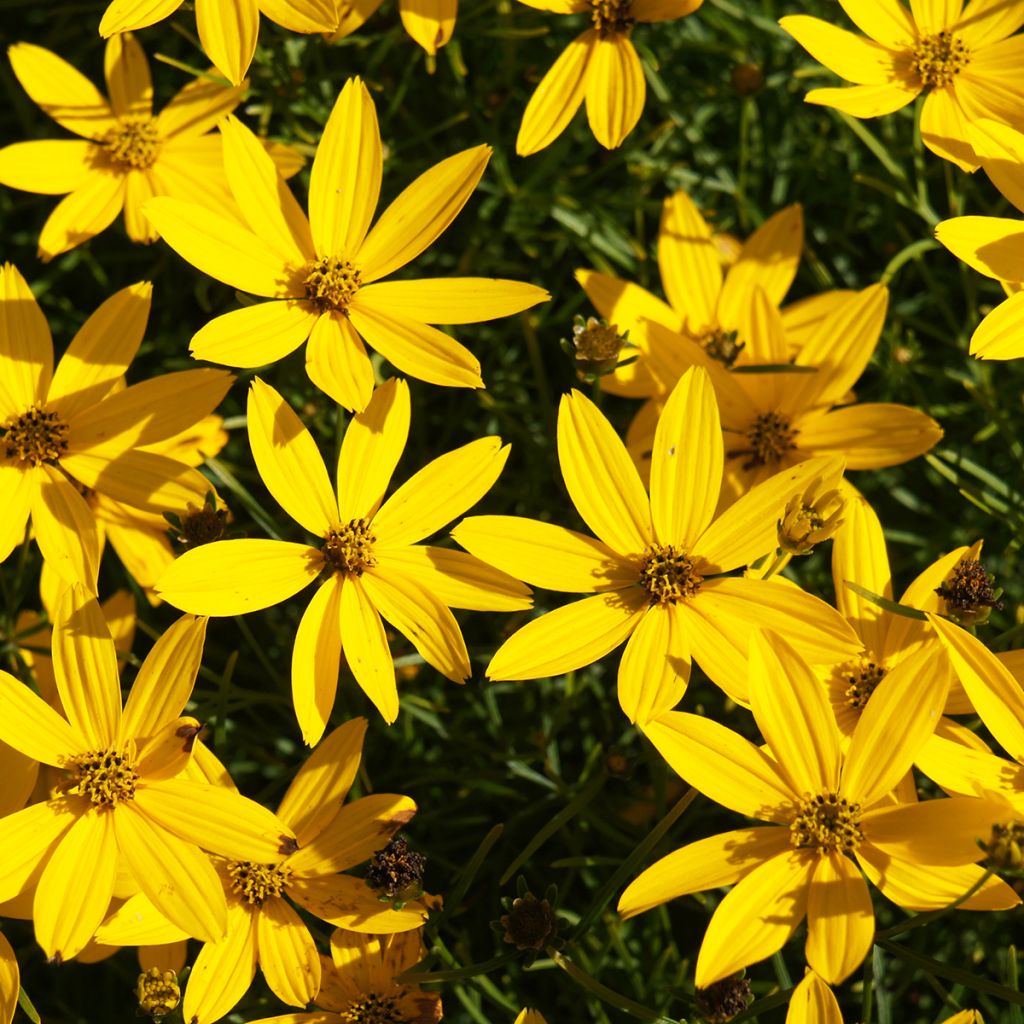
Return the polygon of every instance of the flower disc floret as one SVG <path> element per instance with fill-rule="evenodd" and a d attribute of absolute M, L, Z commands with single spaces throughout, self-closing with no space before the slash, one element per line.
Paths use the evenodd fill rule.
<path fill-rule="evenodd" d="M 361 999 L 350 1003 L 339 1012 L 338 1016 L 342 1024 L 401 1024 L 407 1019 L 400 1009 L 397 1000 L 394 996 L 371 994 Z"/>
<path fill-rule="evenodd" d="M 737 330 L 726 330 L 718 325 L 709 328 L 697 335 L 696 340 L 707 355 L 728 368 L 732 367 L 745 347 L 745 342 L 739 341 Z"/>
<path fill-rule="evenodd" d="M 134 799 L 136 786 L 139 777 L 136 765 L 124 752 L 112 749 L 85 752 L 68 760 L 66 767 L 71 775 L 64 789 L 69 794 L 87 797 L 94 805 L 112 807 L 121 802 Z"/>
<path fill-rule="evenodd" d="M 833 792 L 826 792 L 803 800 L 790 826 L 790 839 L 793 846 L 799 849 L 817 849 L 821 854 L 846 853 L 855 849 L 864 838 L 860 825 L 861 809 L 858 803 L 851 802 Z"/>
<path fill-rule="evenodd" d="M 9 417 L 3 426 L 2 448 L 6 457 L 24 465 L 38 466 L 43 463 L 54 464 L 66 453 L 68 446 L 68 425 L 54 412 L 44 409 L 38 402 L 21 415 Z"/>
<path fill-rule="evenodd" d="M 681 549 L 673 545 L 651 546 L 645 552 L 640 573 L 640 584 L 650 595 L 652 604 L 671 604 L 695 596 L 704 578 L 696 572 L 694 559 Z"/>
<path fill-rule="evenodd" d="M 857 658 L 838 667 L 836 673 L 841 683 L 846 685 L 843 694 L 849 707 L 856 711 L 861 711 L 867 704 L 871 696 L 886 674 L 886 668 L 873 661 Z"/>
<path fill-rule="evenodd" d="M 950 84 L 953 80 L 970 62 L 970 51 L 960 37 L 949 31 L 945 30 L 934 34 L 921 37 L 912 51 L 911 70 L 920 80 L 922 87 L 942 87 Z"/>
<path fill-rule="evenodd" d="M 628 32 L 635 23 L 635 19 L 632 15 L 631 0 L 591 0 L 591 16 L 594 29 L 604 38 L 612 34 L 620 34 Z"/>
<path fill-rule="evenodd" d="M 366 569 L 376 565 L 376 560 L 373 554 L 373 545 L 376 539 L 371 531 L 369 522 L 364 518 L 358 518 L 330 531 L 321 550 L 327 570 L 332 573 L 343 573 L 361 576 Z"/>
<path fill-rule="evenodd" d="M 110 160 L 119 165 L 140 170 L 148 169 L 155 163 L 159 153 L 160 141 L 156 121 L 151 118 L 121 118 L 116 127 L 110 129 L 99 141 Z"/>
<path fill-rule="evenodd" d="M 290 881 L 291 871 L 287 866 L 277 866 L 261 864 L 245 861 L 229 862 L 228 869 L 233 891 L 249 904 L 259 907 L 269 898 L 281 895 Z"/>
<path fill-rule="evenodd" d="M 321 312 L 333 310 L 345 311 L 362 284 L 360 271 L 348 259 L 333 257 L 323 257 L 309 264 L 304 282 L 305 297 Z"/>
<path fill-rule="evenodd" d="M 747 430 L 745 435 L 748 442 L 748 447 L 730 450 L 727 454 L 729 458 L 747 457 L 742 468 L 746 470 L 765 465 L 777 465 L 786 453 L 796 447 L 795 442 L 798 431 L 792 428 L 789 420 L 774 412 L 767 412 L 758 416 Z"/>

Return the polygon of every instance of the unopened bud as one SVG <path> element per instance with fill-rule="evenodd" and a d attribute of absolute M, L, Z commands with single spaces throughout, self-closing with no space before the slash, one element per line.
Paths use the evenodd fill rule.
<path fill-rule="evenodd" d="M 996 870 L 1018 872 L 1024 867 L 1024 823 L 1013 821 L 1004 824 L 993 824 L 989 842 L 981 844 L 988 855 L 988 863 Z"/>
<path fill-rule="evenodd" d="M 503 940 L 521 950 L 530 949 L 540 950 L 549 946 L 557 933 L 559 923 L 548 899 L 538 900 L 530 891 L 519 897 L 514 899 L 508 913 L 500 917 L 500 924 L 505 930 Z"/>
<path fill-rule="evenodd" d="M 562 344 L 566 352 L 574 357 L 577 370 L 583 377 L 593 377 L 606 375 L 616 370 L 623 347 L 627 345 L 628 332 L 620 334 L 616 325 L 591 317 L 585 319 L 578 315 L 574 319 L 573 336 L 570 342 L 563 339 Z"/>
<path fill-rule="evenodd" d="M 141 1013 L 155 1019 L 162 1018 L 176 1009 L 180 1001 L 181 994 L 176 973 L 172 970 L 162 971 L 155 966 L 139 975 L 136 992 Z"/>
<path fill-rule="evenodd" d="M 777 537 L 780 548 L 791 555 L 808 555 L 817 544 L 834 535 L 843 521 L 844 500 L 836 488 L 822 493 L 823 481 L 818 476 L 807 488 L 803 494 L 794 496 L 788 503 L 783 516 L 778 524 Z"/>

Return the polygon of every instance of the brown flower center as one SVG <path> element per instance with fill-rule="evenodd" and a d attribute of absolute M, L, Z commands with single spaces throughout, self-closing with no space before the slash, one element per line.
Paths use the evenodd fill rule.
<path fill-rule="evenodd" d="M 875 662 L 864 659 L 859 659 L 840 665 L 836 671 L 841 685 L 845 684 L 843 695 L 848 706 L 856 711 L 861 711 L 867 704 L 871 696 L 886 674 L 886 669 Z"/>
<path fill-rule="evenodd" d="M 802 801 L 790 826 L 791 844 L 797 848 L 813 848 L 824 854 L 849 852 L 856 848 L 864 837 L 860 825 L 861 809 L 859 804 L 850 802 L 834 793 L 826 792 Z"/>
<path fill-rule="evenodd" d="M 305 297 L 322 312 L 332 310 L 345 311 L 361 285 L 361 273 L 349 260 L 335 257 L 324 257 L 309 264 L 304 282 Z"/>
<path fill-rule="evenodd" d="M 108 156 L 114 163 L 135 169 L 147 169 L 153 165 L 159 153 L 160 140 L 155 119 L 143 118 L 120 118 L 117 126 L 109 130 L 99 141 Z"/>
<path fill-rule="evenodd" d="M 406 1018 L 399 1008 L 397 999 L 393 996 L 385 996 L 370 994 L 359 1000 L 351 1002 L 337 1014 L 343 1024 L 403 1024 Z"/>
<path fill-rule="evenodd" d="M 361 576 L 366 569 L 377 564 L 371 549 L 377 538 L 371 533 L 369 521 L 360 517 L 330 531 L 321 550 L 326 570 L 331 573 L 343 573 Z"/>
<path fill-rule="evenodd" d="M 233 891 L 250 904 L 259 907 L 270 897 L 280 896 L 290 881 L 291 869 L 285 866 L 275 866 L 246 862 L 235 861 L 229 863 L 228 868 Z"/>
<path fill-rule="evenodd" d="M 46 410 L 37 403 L 20 415 L 9 417 L 1 428 L 3 433 L 0 445 L 6 457 L 26 465 L 38 466 L 43 463 L 55 464 L 66 452 L 68 447 L 68 425 L 54 412 Z"/>
<path fill-rule="evenodd" d="M 62 788 L 65 793 L 86 797 L 95 805 L 112 807 L 123 801 L 133 800 L 138 777 L 136 764 L 123 752 L 112 749 L 85 752 L 69 759 L 63 766 L 69 775 Z"/>
<path fill-rule="evenodd" d="M 399 835 L 391 839 L 388 845 L 373 855 L 365 879 L 368 886 L 373 889 L 384 902 L 402 902 L 420 897 L 423 891 L 423 877 L 426 861 L 426 855 L 412 850 L 404 836 Z"/>
<path fill-rule="evenodd" d="M 591 6 L 591 15 L 593 27 L 604 38 L 612 34 L 628 32 L 635 23 L 635 19 L 632 15 L 631 0 L 590 0 Z"/>
<path fill-rule="evenodd" d="M 912 72 L 916 74 L 923 88 L 947 86 L 962 69 L 970 63 L 970 51 L 960 37 L 948 31 L 942 31 L 936 34 L 920 37 L 912 52 L 910 67 Z"/>
<path fill-rule="evenodd" d="M 766 465 L 778 465 L 786 452 L 795 448 L 795 441 L 798 431 L 792 428 L 789 421 L 775 412 L 768 412 L 758 416 L 744 434 L 749 446 L 727 451 L 727 457 L 732 458 L 745 457 L 743 469 L 749 469 Z"/>
<path fill-rule="evenodd" d="M 645 552 L 640 572 L 640 585 L 649 593 L 652 604 L 672 604 L 693 596 L 697 593 L 704 578 L 695 569 L 696 562 L 686 552 L 672 545 L 658 546 L 651 545 Z"/>

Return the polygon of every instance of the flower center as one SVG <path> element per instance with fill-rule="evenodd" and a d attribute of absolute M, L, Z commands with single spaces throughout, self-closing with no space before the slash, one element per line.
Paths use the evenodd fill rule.
<path fill-rule="evenodd" d="M 330 531 L 321 550 L 326 568 L 330 573 L 349 573 L 360 577 L 366 569 L 376 565 L 376 560 L 373 556 L 372 547 L 376 540 L 375 536 L 370 532 L 370 524 L 366 519 L 358 518 Z"/>
<path fill-rule="evenodd" d="M 886 674 L 886 669 L 878 663 L 861 658 L 841 665 L 834 672 L 846 704 L 855 711 L 861 711 L 867 704 L 871 696 Z"/>
<path fill-rule="evenodd" d="M 310 263 L 304 281 L 305 297 L 322 312 L 332 310 L 345 311 L 361 285 L 361 273 L 349 260 L 332 257 L 325 257 Z"/>
<path fill-rule="evenodd" d="M 138 775 L 135 764 L 125 753 L 112 749 L 85 752 L 70 759 L 64 766 L 71 776 L 62 788 L 66 793 L 87 797 L 95 805 L 111 807 L 134 798 Z"/>
<path fill-rule="evenodd" d="M 593 26 L 603 38 L 611 34 L 628 32 L 635 23 L 631 10 L 631 0 L 590 0 L 591 6 L 591 16 Z"/>
<path fill-rule="evenodd" d="M 156 122 L 150 118 L 125 118 L 119 120 L 117 126 L 109 130 L 100 141 L 109 158 L 115 163 L 136 169 L 147 169 L 153 165 L 158 155 L 160 142 Z"/>
<path fill-rule="evenodd" d="M 861 809 L 859 804 L 850 802 L 834 793 L 826 792 L 802 801 L 790 827 L 792 845 L 797 848 L 813 848 L 824 854 L 849 852 L 856 848 L 864 836 L 860 827 Z"/>
<path fill-rule="evenodd" d="M 745 347 L 745 342 L 738 341 L 738 331 L 726 331 L 719 327 L 711 327 L 697 335 L 695 339 L 708 356 L 729 368 L 733 366 L 741 352 Z"/>
<path fill-rule="evenodd" d="M 54 412 L 45 410 L 37 403 L 19 416 L 12 416 L 2 425 L 3 435 L 0 443 L 7 458 L 27 465 L 38 466 L 43 463 L 55 464 L 66 452 L 68 447 L 68 425 Z"/>
<path fill-rule="evenodd" d="M 217 541 L 223 536 L 228 520 L 228 511 L 224 508 L 217 508 L 211 500 L 200 507 L 191 502 L 187 503 L 185 514 L 178 518 L 176 539 L 188 549 L 194 548 Z"/>
<path fill-rule="evenodd" d="M 338 1015 L 342 1024 L 402 1024 L 406 1019 L 399 1008 L 395 997 L 371 994 L 359 1000 L 349 1003 Z"/>
<path fill-rule="evenodd" d="M 683 551 L 672 545 L 652 546 L 646 550 L 640 572 L 640 584 L 650 595 L 651 603 L 670 604 L 694 596 L 698 591 L 704 578 L 695 571 L 695 561 Z"/>
<path fill-rule="evenodd" d="M 749 447 L 727 451 L 728 458 L 747 457 L 742 469 L 749 469 L 770 464 L 777 465 L 786 452 L 795 448 L 795 438 L 799 432 L 792 428 L 789 421 L 774 412 L 760 414 L 745 433 Z"/>
<path fill-rule="evenodd" d="M 970 63 L 970 51 L 961 39 L 948 31 L 942 31 L 938 33 L 920 38 L 912 52 L 910 67 L 912 72 L 917 75 L 923 87 L 941 87 L 949 84 L 962 69 Z"/>
<path fill-rule="evenodd" d="M 259 907 L 267 898 L 280 896 L 291 879 L 291 869 L 285 866 L 275 866 L 246 862 L 235 861 L 229 863 L 228 868 L 233 891 L 250 904 Z"/>
<path fill-rule="evenodd" d="M 993 608 L 1000 609 L 1003 604 L 999 601 L 1002 591 L 994 588 L 994 577 L 986 572 L 981 562 L 970 558 L 961 558 L 941 586 L 934 590 L 946 602 L 948 614 L 963 624 L 972 625 L 984 622 Z"/>

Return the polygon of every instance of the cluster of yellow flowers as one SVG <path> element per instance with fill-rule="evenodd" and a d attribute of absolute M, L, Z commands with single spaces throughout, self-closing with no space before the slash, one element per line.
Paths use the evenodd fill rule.
<path fill-rule="evenodd" d="M 1024 650 L 994 655 L 976 633 L 1000 598 L 975 546 L 955 549 L 924 570 L 896 599 L 881 522 L 844 473 L 896 465 L 928 452 L 943 435 L 935 421 L 908 405 L 857 402 L 854 390 L 879 341 L 889 302 L 885 284 L 784 303 L 802 255 L 802 209 L 781 209 L 725 261 L 710 226 L 684 191 L 665 200 L 657 251 L 665 299 L 609 275 L 580 269 L 577 279 L 601 317 L 578 325 L 572 343 L 578 363 L 610 394 L 643 400 L 624 440 L 581 390 L 561 397 L 556 444 L 565 489 L 592 535 L 526 517 L 468 516 L 449 532 L 460 547 L 427 543 L 479 502 L 502 474 L 510 449 L 493 435 L 444 453 L 392 488 L 412 424 L 409 387 L 400 377 L 377 381 L 367 344 L 399 372 L 437 386 L 484 388 L 477 357 L 439 328 L 519 314 L 550 297 L 534 284 L 482 278 L 389 279 L 433 244 L 462 210 L 487 167 L 488 146 L 458 152 L 421 174 L 376 218 L 384 158 L 373 98 L 358 78 L 341 89 L 311 163 L 307 213 L 286 182 L 303 164 L 292 149 L 260 139 L 236 117 L 262 14 L 292 31 L 343 36 L 356 30 L 378 5 L 317 0 L 195 0 L 199 36 L 217 76 L 195 79 L 155 117 L 147 58 L 129 31 L 160 22 L 181 0 L 113 0 L 101 22 L 109 99 L 54 53 L 22 43 L 9 51 L 14 72 L 34 102 L 78 139 L 16 143 L 0 151 L 0 183 L 61 196 L 38 241 L 47 261 L 101 233 L 122 210 L 132 240 L 162 240 L 199 271 L 257 299 L 209 320 L 190 339 L 194 358 L 233 368 L 266 367 L 305 343 L 310 382 L 350 413 L 333 484 L 314 437 L 277 389 L 255 377 L 245 419 L 253 463 L 296 536 L 222 540 L 228 509 L 199 467 L 228 441 L 217 408 L 235 377 L 208 367 L 124 383 L 145 334 L 152 286 L 140 282 L 105 299 L 56 359 L 49 326 L 22 274 L 6 263 L 0 283 L 0 562 L 33 538 L 41 554 L 44 618 L 23 611 L 15 627 L 26 681 L 0 671 L 0 915 L 30 920 L 49 959 L 98 961 L 123 945 L 140 949 L 139 1005 L 159 1017 L 182 1000 L 186 1022 L 212 1024 L 238 1004 L 259 969 L 283 1004 L 321 1009 L 275 1019 L 316 1024 L 422 1024 L 441 1018 L 440 997 L 398 978 L 422 958 L 421 928 L 436 900 L 422 892 L 422 862 L 398 834 L 417 811 L 409 797 L 380 793 L 344 803 L 359 766 L 367 721 L 357 718 L 329 731 L 342 660 L 387 724 L 401 711 L 386 622 L 444 677 L 463 684 L 474 674 L 454 609 L 501 613 L 531 609 L 533 588 L 585 596 L 529 620 L 498 647 L 484 673 L 490 681 L 550 678 L 591 664 L 624 645 L 616 679 L 620 708 L 686 783 L 727 809 L 765 823 L 698 840 L 654 863 L 624 890 L 618 910 L 628 918 L 686 894 L 733 886 L 712 915 L 695 966 L 694 985 L 728 1003 L 730 979 L 783 947 L 806 918 L 806 976 L 791 995 L 790 1023 L 840 1021 L 832 990 L 860 966 L 876 938 L 870 883 L 902 909 L 1004 911 L 1021 902 L 997 872 L 1021 867 L 1024 825 Z M 1024 0 L 912 0 L 839 0 L 870 41 L 804 15 L 782 19 L 783 28 L 854 87 L 815 90 L 807 98 L 862 118 L 892 112 L 926 92 L 919 129 L 929 149 L 967 171 L 982 167 L 1009 201 L 1024 204 Z M 295 634 L 290 674 L 296 720 L 310 754 L 274 813 L 240 794 L 187 711 L 210 616 L 238 616 L 284 603 L 308 587 L 313 591 Z M 524 156 L 551 144 L 585 101 L 592 131 L 603 147 L 618 147 L 643 113 L 644 75 L 630 36 L 635 24 L 688 16 L 701 0 L 522 0 L 547 11 L 593 18 L 542 80 L 526 110 L 515 148 Z M 1024 358 L 1024 226 L 972 215 L 940 223 L 937 238 L 969 265 L 1003 282 L 1009 297 L 977 327 L 970 353 L 985 359 Z M 151 647 L 122 706 L 120 668 L 133 643 L 135 603 L 122 591 L 99 603 L 99 563 L 107 541 L 148 598 L 185 612 Z M 694 662 L 758 726 L 761 746 L 708 717 L 680 710 Z M 401 0 L 405 29 L 431 55 L 453 35 L 456 0 Z M 835 607 L 779 575 L 786 564 L 831 537 Z M 18 997 L 17 962 L 0 933 L 0 1022 L 10 1022 Z M 296 907 L 333 927 L 329 957 L 319 949 Z M 202 942 L 182 998 L 177 983 L 189 937 Z M 977 715 L 1003 750 L 995 751 L 952 716 Z M 915 771 L 934 785 L 921 799 Z"/>

